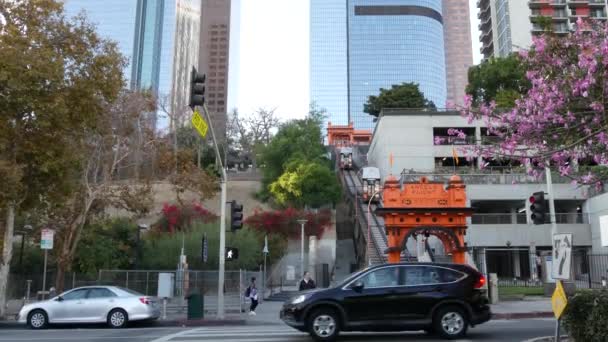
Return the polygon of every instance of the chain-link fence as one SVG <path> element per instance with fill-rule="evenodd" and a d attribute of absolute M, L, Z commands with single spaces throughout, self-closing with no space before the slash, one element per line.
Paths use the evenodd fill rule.
<path fill-rule="evenodd" d="M 185 305 L 184 298 L 190 294 L 197 293 L 204 296 L 206 310 L 211 311 L 215 310 L 217 304 L 218 286 L 218 271 L 205 271 L 147 270 L 100 270 L 97 275 L 90 275 L 71 273 L 65 274 L 64 285 L 64 290 L 69 290 L 77 287 L 94 285 L 117 286 L 127 288 L 149 296 L 157 296 L 158 290 L 159 273 L 169 273 L 173 275 L 174 282 L 173 287 L 174 291 L 172 301 L 179 305 Z M 261 290 L 263 285 L 261 272 L 240 270 L 242 271 L 226 271 L 224 275 L 224 290 L 225 302 L 227 310 L 239 310 L 246 305 L 246 300 L 243 295 L 252 278 L 256 277 L 257 287 Z M 8 293 L 8 299 L 21 299 L 25 298 L 36 300 L 42 288 L 42 274 L 35 275 L 10 274 Z M 46 282 L 47 290 L 56 284 L 56 274 L 48 272 Z"/>

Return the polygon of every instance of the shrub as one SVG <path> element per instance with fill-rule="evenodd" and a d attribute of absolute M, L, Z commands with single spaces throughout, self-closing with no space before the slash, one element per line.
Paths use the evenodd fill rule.
<path fill-rule="evenodd" d="M 161 213 L 162 215 L 160 220 L 152 226 L 157 232 L 168 232 L 172 233 L 176 231 L 181 231 L 187 229 L 194 222 L 210 223 L 215 222 L 218 218 L 218 216 L 208 210 L 198 203 L 180 206 L 173 204 L 164 203 Z"/>
<path fill-rule="evenodd" d="M 175 269 L 178 261 L 183 239 L 185 252 L 190 270 L 218 270 L 219 240 L 219 223 L 202 223 L 194 223 L 187 231 L 174 234 L 165 232 L 146 236 L 144 245 L 141 266 L 146 269 Z M 256 269 L 263 263 L 263 254 L 264 234 L 248 228 L 244 228 L 234 233 L 226 233 L 226 246 L 239 248 L 239 259 L 234 261 L 226 262 L 226 270 L 250 269 Z M 271 254 L 271 261 L 283 255 L 286 244 L 276 237 L 269 236 L 269 247 Z M 208 241 L 208 263 L 202 263 L 202 237 L 206 233 Z"/>
<path fill-rule="evenodd" d="M 563 323 L 565 328 L 573 339 L 577 342 L 603 342 L 608 341 L 608 325 L 605 323 L 608 322 L 608 290 L 581 290 L 569 299 L 568 304 L 563 317 Z"/>
<path fill-rule="evenodd" d="M 297 221 L 302 218 L 307 220 L 305 227 L 305 232 L 307 236 L 315 235 L 320 239 L 325 229 L 329 227 L 331 223 L 331 211 L 327 209 L 320 210 L 316 213 L 311 211 L 298 210 L 293 208 L 288 208 L 283 210 L 269 211 L 260 211 L 256 209 L 253 215 L 249 216 L 245 221 L 246 224 L 256 230 L 268 234 L 279 234 L 288 237 L 299 237 L 301 232 L 300 224 Z"/>

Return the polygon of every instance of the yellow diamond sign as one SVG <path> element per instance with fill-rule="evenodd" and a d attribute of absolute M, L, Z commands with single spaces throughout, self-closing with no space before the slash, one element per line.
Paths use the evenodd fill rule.
<path fill-rule="evenodd" d="M 194 111 L 191 122 L 198 132 L 203 138 L 207 135 L 208 126 L 198 110 Z"/>
<path fill-rule="evenodd" d="M 567 298 L 565 292 L 561 283 L 558 279 L 555 290 L 552 296 L 552 308 L 556 319 L 560 319 L 567 305 Z"/>

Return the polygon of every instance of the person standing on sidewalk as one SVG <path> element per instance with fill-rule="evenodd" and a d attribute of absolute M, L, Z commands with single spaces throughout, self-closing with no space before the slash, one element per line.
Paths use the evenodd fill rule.
<path fill-rule="evenodd" d="M 256 285 L 256 278 L 252 276 L 251 281 L 251 282 L 249 286 L 246 291 L 245 296 L 251 300 L 249 315 L 256 315 L 255 310 L 257 308 L 258 304 L 258 291 Z"/>
<path fill-rule="evenodd" d="M 314 281 L 312 280 L 308 271 L 306 271 L 302 280 L 300 283 L 299 287 L 299 291 L 303 291 L 313 289 L 317 288 L 316 287 L 316 285 Z"/>

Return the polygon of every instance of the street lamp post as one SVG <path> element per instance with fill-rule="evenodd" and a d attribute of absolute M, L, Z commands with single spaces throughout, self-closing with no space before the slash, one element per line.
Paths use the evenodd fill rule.
<path fill-rule="evenodd" d="M 368 202 L 367 221 L 367 247 L 366 245 L 367 253 L 366 252 L 368 261 L 367 259 L 368 266 L 371 266 L 371 213 L 371 203 L 375 196 L 379 194 L 382 191 L 380 190 L 376 191 L 375 191 Z"/>
<path fill-rule="evenodd" d="M 19 232 L 21 236 L 20 256 L 19 257 L 19 269 L 22 269 L 22 264 L 24 248 L 25 239 L 26 239 L 27 232 L 32 230 L 32 226 L 30 225 L 26 225 L 22 228 L 24 228 L 24 230 Z"/>
<path fill-rule="evenodd" d="M 300 219 L 296 221 L 301 225 L 301 270 L 302 276 L 304 273 L 304 247 L 305 236 L 304 227 L 306 222 L 307 224 L 307 220 L 305 219 Z"/>
<path fill-rule="evenodd" d="M 141 252 L 140 243 L 141 235 L 140 237 L 141 231 L 142 230 L 146 230 L 150 227 L 146 224 L 138 224 L 136 238 L 136 252 L 134 265 L 134 269 L 137 270 L 138 268 L 138 264 L 140 257 Z"/>

